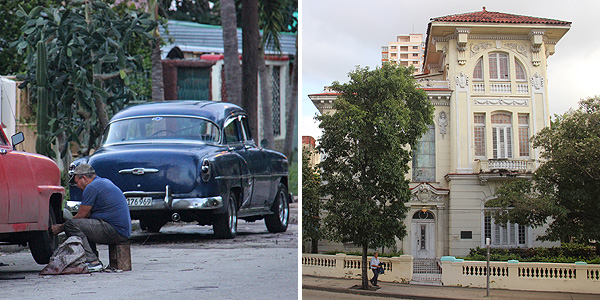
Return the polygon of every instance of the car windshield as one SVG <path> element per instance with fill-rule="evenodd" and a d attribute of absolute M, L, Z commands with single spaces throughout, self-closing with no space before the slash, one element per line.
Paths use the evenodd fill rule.
<path fill-rule="evenodd" d="M 103 144 L 113 144 L 120 143 L 158 141 L 156 140 L 172 141 L 180 140 L 187 141 L 196 141 L 208 143 L 214 143 L 219 142 L 220 132 L 217 125 L 205 119 L 192 117 L 172 117 L 155 116 L 151 117 L 144 117 L 124 119 L 111 123 L 104 134 Z"/>

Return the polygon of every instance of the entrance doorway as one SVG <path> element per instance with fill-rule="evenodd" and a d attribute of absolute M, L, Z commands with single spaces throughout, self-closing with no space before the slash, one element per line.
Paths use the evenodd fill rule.
<path fill-rule="evenodd" d="M 412 254 L 414 258 L 435 258 L 435 217 L 431 211 L 417 211 L 413 216 L 411 226 L 411 234 Z"/>

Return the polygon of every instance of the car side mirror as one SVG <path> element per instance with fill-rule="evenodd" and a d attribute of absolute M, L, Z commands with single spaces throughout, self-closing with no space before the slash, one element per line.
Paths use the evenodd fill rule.
<path fill-rule="evenodd" d="M 261 148 L 267 148 L 268 146 L 268 140 L 266 139 L 262 139 L 260 143 Z"/>
<path fill-rule="evenodd" d="M 13 146 L 13 149 L 15 149 L 16 145 L 20 144 L 21 143 L 24 141 L 24 135 L 22 131 L 11 136 L 11 142 Z"/>

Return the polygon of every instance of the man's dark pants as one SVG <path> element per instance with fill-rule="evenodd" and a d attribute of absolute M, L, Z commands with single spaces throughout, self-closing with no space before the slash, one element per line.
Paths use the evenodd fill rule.
<path fill-rule="evenodd" d="M 99 261 L 98 254 L 96 248 L 96 243 L 105 244 L 112 244 L 128 240 L 128 238 L 121 235 L 108 223 L 102 220 L 94 219 L 73 219 L 65 221 L 64 225 L 64 230 L 67 236 L 67 237 L 74 236 L 81 237 L 86 256 L 86 261 L 88 262 Z"/>
<path fill-rule="evenodd" d="M 372 279 L 370 280 L 373 285 L 377 285 L 378 281 L 377 283 L 379 273 L 379 269 L 377 268 L 373 269 L 373 268 L 370 269 L 373 271 L 374 275 Z"/>

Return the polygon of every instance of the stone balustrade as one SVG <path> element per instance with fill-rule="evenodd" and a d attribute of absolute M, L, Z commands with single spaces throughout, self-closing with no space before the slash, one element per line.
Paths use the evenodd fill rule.
<path fill-rule="evenodd" d="M 600 294 L 600 265 L 589 265 L 583 262 L 571 263 L 524 263 L 516 261 L 500 262 L 490 262 L 490 288 L 533 291 L 550 291 Z M 361 257 L 343 254 L 330 255 L 318 254 L 308 254 L 302 253 L 302 275 L 361 279 Z M 449 256 L 441 257 L 441 264 L 442 272 L 441 281 L 444 286 L 454 286 L 486 288 L 486 261 L 466 261 Z M 379 257 L 380 261 L 385 264 L 385 273 L 379 276 L 379 280 L 387 282 L 409 283 L 413 278 L 413 257 L 409 255 L 402 255 L 398 257 L 387 258 Z M 372 278 L 372 271 L 368 270 L 368 277 Z"/>
<path fill-rule="evenodd" d="M 507 262 L 490 262 L 490 288 L 537 291 L 552 291 L 586 293 L 600 293 L 600 265 L 588 265 L 584 263 L 523 263 L 515 261 Z M 452 257 L 442 257 L 441 261 L 442 267 L 442 282 L 444 286 L 481 287 L 486 288 L 486 261 L 466 261 Z"/>
<path fill-rule="evenodd" d="M 331 277 L 360 279 L 362 272 L 362 257 L 343 254 L 330 255 L 318 254 L 306 254 L 302 253 L 302 274 L 307 275 Z M 390 282 L 408 283 L 412 279 L 413 259 L 412 255 L 400 255 L 402 256 L 389 258 L 379 257 L 380 262 L 385 264 L 385 273 L 379 276 L 379 280 Z M 369 267 L 368 272 L 368 277 L 371 278 L 373 274 Z M 368 257 L 369 262 L 372 257 Z"/>
<path fill-rule="evenodd" d="M 531 160 L 505 159 L 490 159 L 488 160 L 479 160 L 479 168 L 480 172 L 486 173 L 491 172 L 498 170 L 515 171 L 519 172 L 528 173 L 533 172 L 534 168 L 534 162 Z"/>

